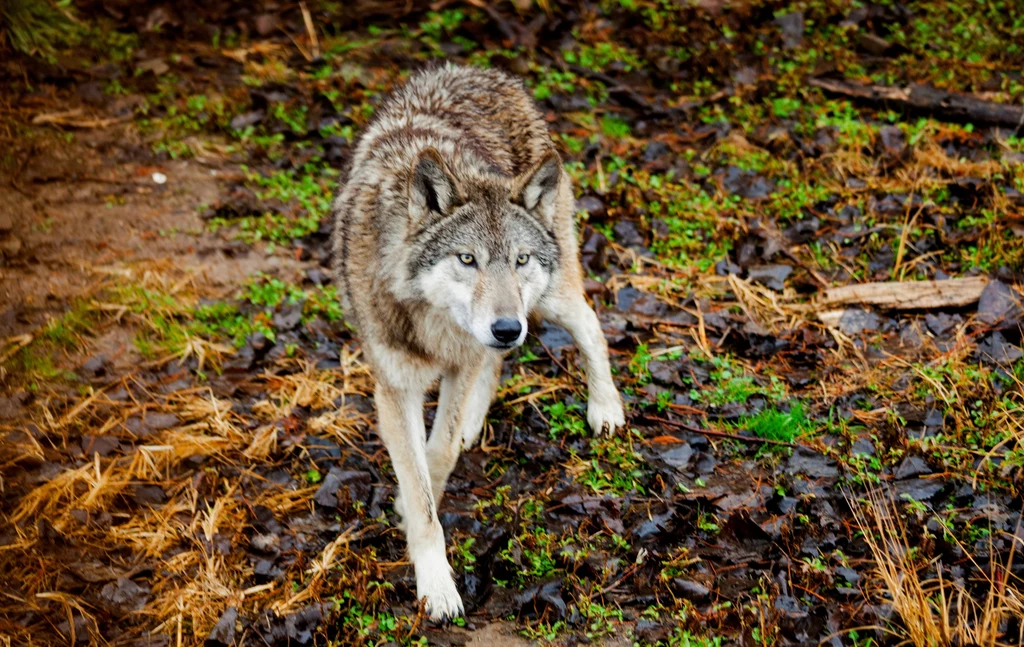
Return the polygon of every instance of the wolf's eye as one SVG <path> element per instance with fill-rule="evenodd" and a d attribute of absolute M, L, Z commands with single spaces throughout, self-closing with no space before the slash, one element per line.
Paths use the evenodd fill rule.
<path fill-rule="evenodd" d="M 517 266 L 522 266 L 526 264 L 530 259 L 530 254 L 522 253 L 517 256 Z"/>
<path fill-rule="evenodd" d="M 467 266 L 472 266 L 476 263 L 474 255 L 466 253 L 461 253 L 458 257 L 463 264 Z"/>

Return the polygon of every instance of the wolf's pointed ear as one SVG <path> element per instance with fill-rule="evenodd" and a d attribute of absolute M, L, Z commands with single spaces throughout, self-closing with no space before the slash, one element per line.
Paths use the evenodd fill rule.
<path fill-rule="evenodd" d="M 420 221 L 431 212 L 447 214 L 455 203 L 458 194 L 456 182 L 437 150 L 433 148 L 427 148 L 420 152 L 413 169 L 410 185 L 410 215 L 414 221 Z"/>
<path fill-rule="evenodd" d="M 518 188 L 515 200 L 527 210 L 538 216 L 541 221 L 547 225 L 551 225 L 554 220 L 557 198 L 562 171 L 561 161 L 557 153 L 550 152 L 530 171 L 520 177 L 516 184 Z"/>

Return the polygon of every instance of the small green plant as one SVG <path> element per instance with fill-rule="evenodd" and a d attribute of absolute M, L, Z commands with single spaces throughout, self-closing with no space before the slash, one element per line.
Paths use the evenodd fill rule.
<path fill-rule="evenodd" d="M 586 435 L 586 424 L 581 415 L 583 408 L 576 404 L 567 405 L 563 402 L 559 401 L 551 404 L 542 406 L 542 410 L 548 419 L 549 427 L 549 436 L 553 439 L 564 437 L 582 436 Z"/>
<path fill-rule="evenodd" d="M 722 637 L 706 636 L 700 636 L 692 634 L 689 630 L 685 630 L 681 628 L 676 628 L 669 640 L 669 647 L 722 647 Z"/>
<path fill-rule="evenodd" d="M 624 436 L 611 436 L 593 439 L 590 444 L 590 459 L 585 461 L 577 458 L 585 467 L 577 477 L 578 481 L 586 485 L 597 493 L 610 493 L 619 496 L 635 491 L 644 494 L 643 480 L 645 475 L 643 468 L 644 462 L 641 455 L 633 448 L 633 439 L 637 432 L 633 431 Z"/>
<path fill-rule="evenodd" d="M 648 364 L 652 361 L 653 357 L 648 348 L 647 344 L 639 344 L 629 364 L 630 371 L 641 385 L 646 384 L 650 381 L 651 376 Z"/>
<path fill-rule="evenodd" d="M 605 136 L 614 139 L 620 139 L 629 137 L 632 131 L 628 123 L 621 118 L 610 115 L 603 115 L 601 119 L 601 129 Z"/>

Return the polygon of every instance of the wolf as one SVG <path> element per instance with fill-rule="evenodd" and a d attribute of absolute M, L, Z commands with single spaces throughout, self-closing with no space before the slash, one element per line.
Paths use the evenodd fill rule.
<path fill-rule="evenodd" d="M 596 433 L 611 432 L 625 424 L 622 402 L 611 376 L 606 342 L 596 315 L 584 295 L 571 182 L 542 117 L 521 81 L 502 72 L 447 64 L 418 72 L 383 102 L 353 151 L 347 178 L 334 203 L 333 270 L 347 320 L 355 326 L 374 379 L 379 434 L 389 454 L 398 481 L 395 508 L 402 520 L 419 597 L 431 619 L 444 621 L 463 614 L 463 606 L 446 556 L 444 534 L 436 513 L 461 450 L 476 443 L 499 380 L 503 355 L 525 341 L 528 319 L 544 318 L 568 330 L 581 351 L 588 385 L 587 422 Z M 423 412 L 426 392 L 440 378 L 436 415 L 428 441 Z"/>

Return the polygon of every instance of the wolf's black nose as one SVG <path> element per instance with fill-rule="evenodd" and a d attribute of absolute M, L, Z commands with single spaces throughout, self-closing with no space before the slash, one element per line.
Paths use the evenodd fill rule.
<path fill-rule="evenodd" d="M 522 326 L 517 319 L 507 318 L 500 318 L 492 326 L 491 330 L 496 340 L 502 343 L 507 344 L 515 342 L 522 331 Z"/>

